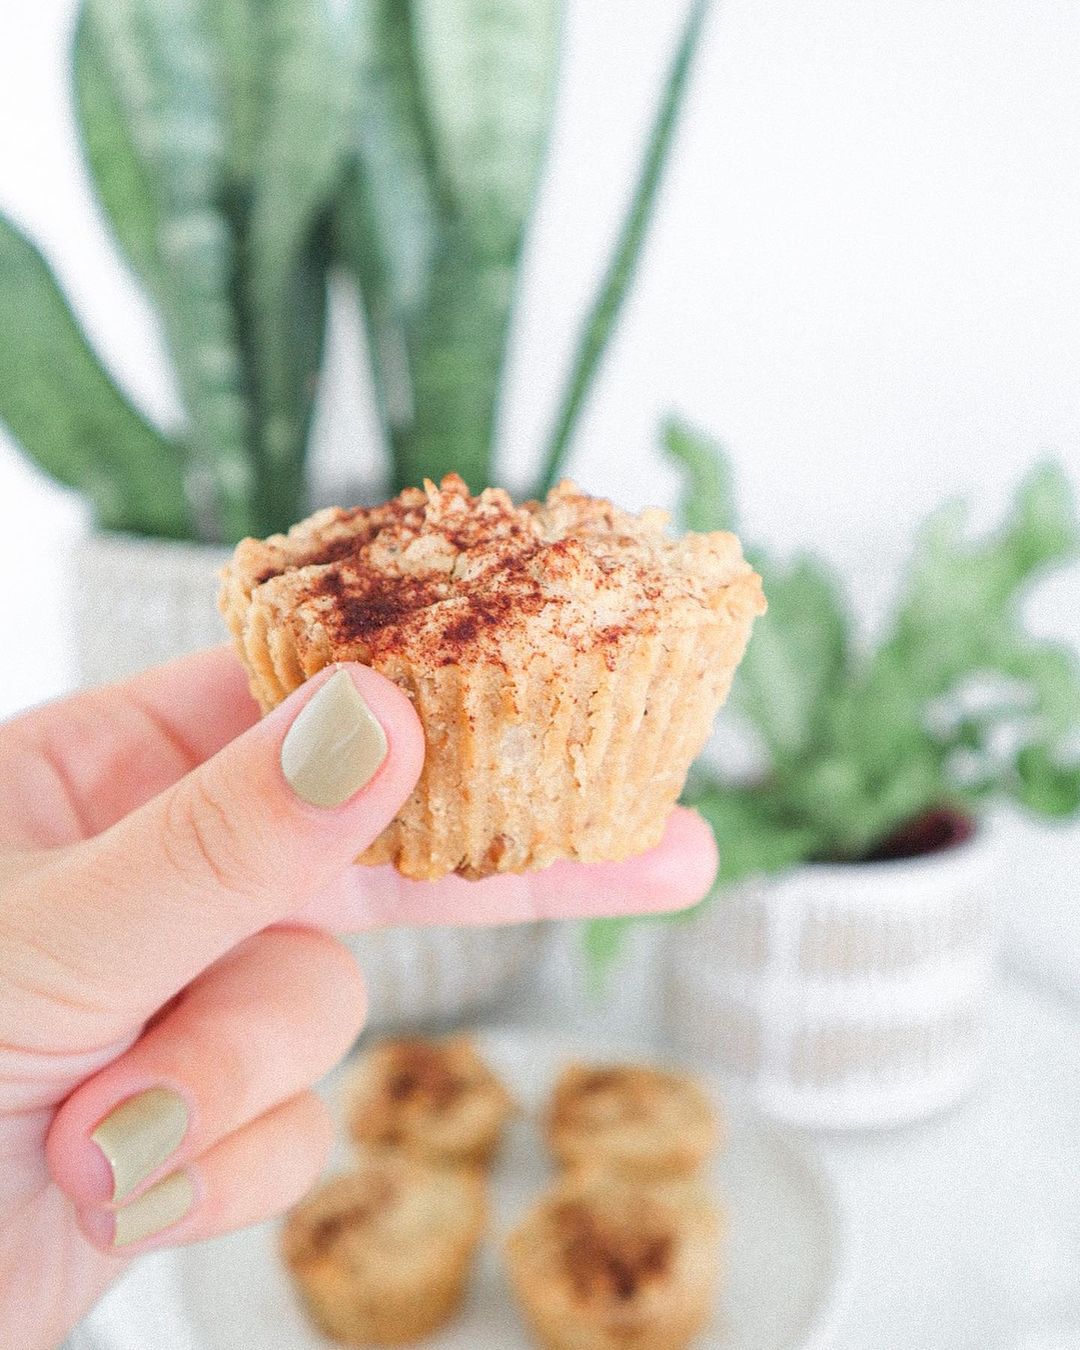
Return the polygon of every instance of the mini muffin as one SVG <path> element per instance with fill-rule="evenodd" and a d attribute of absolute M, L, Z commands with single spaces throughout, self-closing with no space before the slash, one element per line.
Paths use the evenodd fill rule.
<path fill-rule="evenodd" d="M 547 1119 L 547 1139 L 561 1166 L 584 1171 L 604 1171 L 631 1180 L 651 1180 L 691 1176 L 717 1144 L 718 1126 L 714 1111 L 702 1089 L 687 1076 L 642 1065 L 569 1065 L 557 1080 Z"/>
<path fill-rule="evenodd" d="M 472 1259 L 486 1220 L 484 1185 L 477 1172 L 431 1169 L 399 1157 L 381 1156 L 364 1160 L 355 1170 L 329 1179 L 288 1215 L 281 1236 L 282 1257 L 315 1324 L 325 1335 L 349 1345 L 395 1345 L 417 1341 L 443 1325 L 460 1306 Z"/>
<path fill-rule="evenodd" d="M 719 1268 L 719 1216 L 697 1187 L 687 1184 L 644 1187 L 595 1178 L 564 1181 L 537 1204 L 511 1236 L 505 1251 L 510 1281 L 526 1317 L 543 1346 L 551 1350 L 682 1350 L 702 1329 L 710 1317 Z"/>
<path fill-rule="evenodd" d="M 471 1037 L 457 1036 L 439 1041 L 416 1038 L 386 1040 L 364 1054 L 354 1072 L 348 1090 L 347 1125 L 354 1140 L 370 1149 L 399 1149 L 419 1159 L 437 1165 L 484 1165 L 490 1160 L 499 1143 L 505 1123 L 515 1108 L 508 1092 L 478 1054 Z"/>
<path fill-rule="evenodd" d="M 433 879 L 453 871 L 469 878 L 543 867 L 562 857 L 588 862 L 623 859 L 655 845 L 731 683 L 755 617 L 765 609 L 760 583 L 731 533 L 667 535 L 665 513 L 655 510 L 632 516 L 563 482 L 544 501 L 517 506 L 498 488 L 471 497 L 461 478 L 452 475 L 372 508 L 323 510 L 282 535 L 242 541 L 224 570 L 220 603 L 259 703 L 267 711 L 323 667 L 338 661 L 362 661 L 397 683 L 414 703 L 426 736 L 426 757 L 417 786 L 392 823 L 358 858 L 364 864 L 392 863 L 408 878 Z"/>

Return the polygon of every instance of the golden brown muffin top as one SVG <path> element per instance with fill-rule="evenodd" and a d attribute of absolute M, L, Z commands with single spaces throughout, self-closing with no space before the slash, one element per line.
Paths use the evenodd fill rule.
<path fill-rule="evenodd" d="M 283 1234 L 283 1245 L 287 1261 L 297 1266 L 329 1256 L 342 1240 L 365 1230 L 394 1204 L 400 1192 L 401 1180 L 389 1166 L 361 1168 L 333 1179 L 314 1193 L 291 1214 Z"/>
<path fill-rule="evenodd" d="M 239 587 L 249 598 L 257 589 L 278 613 L 324 635 L 334 656 L 365 661 L 400 653 L 433 666 L 500 659 L 508 638 L 525 630 L 582 648 L 612 648 L 627 631 L 648 632 L 662 622 L 686 626 L 711 620 L 720 612 L 759 613 L 764 609 L 760 580 L 743 559 L 738 540 L 730 533 L 666 535 L 667 514 L 654 508 L 634 516 L 563 481 L 540 503 L 531 500 L 517 507 L 502 489 L 486 489 L 474 498 L 458 475 L 451 474 L 437 487 L 429 481 L 377 507 L 322 510 L 281 536 L 241 542 L 226 572 L 226 587 Z"/>
<path fill-rule="evenodd" d="M 325 1262 L 355 1267 L 378 1260 L 380 1253 L 406 1252 L 453 1235 L 456 1228 L 475 1226 L 483 1212 L 482 1182 L 467 1170 L 436 1170 L 396 1156 L 374 1155 L 362 1159 L 354 1169 L 328 1179 L 289 1213 L 281 1233 L 281 1249 L 284 1260 L 294 1270 Z"/>
<path fill-rule="evenodd" d="M 448 1053 L 448 1047 L 420 1038 L 397 1040 L 383 1047 L 384 1094 L 392 1103 L 418 1102 L 436 1112 L 448 1109 L 471 1084 L 478 1081 L 477 1072 L 471 1067 L 462 1066 L 458 1057 Z"/>
<path fill-rule="evenodd" d="M 508 1240 L 513 1257 L 530 1267 L 540 1279 L 553 1281 L 553 1296 L 569 1298 L 580 1310 L 607 1323 L 619 1324 L 660 1297 L 675 1295 L 690 1271 L 714 1264 L 720 1227 L 719 1214 L 701 1187 L 687 1183 L 644 1186 L 624 1183 L 608 1177 L 566 1178 L 536 1204 Z"/>
<path fill-rule="evenodd" d="M 508 1093 L 477 1051 L 471 1037 L 458 1035 L 436 1040 L 419 1037 L 388 1039 L 371 1048 L 358 1064 L 352 1082 L 350 1125 L 355 1137 L 370 1146 L 400 1147 L 426 1140 L 438 1154 L 440 1142 L 452 1152 L 454 1143 L 467 1148 L 469 1131 L 499 1123 L 513 1109 Z M 457 1138 L 464 1129 L 466 1138 Z"/>
<path fill-rule="evenodd" d="M 593 1066 L 571 1065 L 560 1075 L 552 1098 L 551 1121 L 552 1128 L 592 1131 L 627 1125 L 673 1123 L 685 1118 L 706 1119 L 712 1115 L 707 1100 L 693 1081 L 681 1075 L 645 1065 L 602 1064 Z"/>

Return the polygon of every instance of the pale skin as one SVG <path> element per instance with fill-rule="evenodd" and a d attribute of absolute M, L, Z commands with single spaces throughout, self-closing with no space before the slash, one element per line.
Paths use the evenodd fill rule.
<path fill-rule="evenodd" d="M 394 924 L 482 924 L 682 908 L 703 897 L 717 861 L 708 827 L 690 811 L 674 811 L 660 846 L 628 862 L 587 867 L 565 863 L 525 876 L 415 883 L 386 868 L 358 868 L 350 862 L 393 818 L 421 770 L 424 739 L 411 703 L 395 686 L 361 665 L 346 668 L 388 737 L 389 753 L 372 780 L 344 805 L 324 810 L 299 801 L 280 772 L 280 745 L 292 721 L 325 676 L 317 676 L 262 721 L 232 653 L 217 648 L 125 682 L 44 706 L 0 727 L 0 1344 L 42 1350 L 56 1346 L 135 1256 L 151 1248 L 194 1242 L 277 1214 L 301 1197 L 322 1170 L 333 1125 L 311 1087 L 351 1046 L 364 1023 L 364 986 L 353 956 L 331 933 Z M 89 1135 L 117 1104 L 160 1084 L 182 1095 L 191 1121 L 174 1156 L 138 1188 L 134 1198 L 179 1166 L 193 1182 L 195 1204 L 175 1226 L 115 1253 L 110 1168 Z"/>

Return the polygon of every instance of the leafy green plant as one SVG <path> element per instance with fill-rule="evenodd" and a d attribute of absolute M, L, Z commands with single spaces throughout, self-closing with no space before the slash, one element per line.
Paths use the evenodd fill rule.
<path fill-rule="evenodd" d="M 356 281 L 369 341 L 370 365 L 395 488 L 456 469 L 476 489 L 492 481 L 494 428 L 524 244 L 548 138 L 562 5 L 553 0 L 82 0 L 73 45 L 75 112 L 93 185 L 113 236 L 153 302 L 177 377 L 187 420 L 179 434 L 162 432 L 133 407 L 98 360 L 39 251 L 0 217 L 0 419 L 44 471 L 87 494 L 101 527 L 155 535 L 226 540 L 283 529 L 307 510 L 306 449 L 323 352 L 328 275 L 340 267 Z M 554 481 L 639 258 L 709 0 L 693 0 L 612 258 L 585 324 L 577 356 L 538 476 L 540 486 Z"/>
<path fill-rule="evenodd" d="M 1059 466 L 1049 462 L 1035 469 L 1020 486 L 1012 511 L 996 533 L 975 542 L 964 537 L 964 507 L 952 502 L 933 514 L 918 537 L 899 601 L 877 645 L 867 648 L 854 638 L 839 583 L 822 561 L 804 556 L 786 564 L 753 547 L 747 556 L 762 576 L 769 609 L 759 621 L 735 679 L 728 705 L 731 715 L 753 734 L 763 753 L 763 771 L 750 781 L 733 781 L 697 764 L 682 799 L 710 821 L 720 848 L 720 887 L 752 874 L 775 872 L 807 860 L 858 861 L 890 852 L 898 834 L 938 810 L 974 819 L 994 800 L 1011 799 L 1036 816 L 1064 817 L 1080 811 L 1080 669 L 1073 651 L 1024 632 L 1019 604 L 1037 577 L 1080 556 L 1080 532 L 1068 482 Z M 679 421 L 664 428 L 664 446 L 683 474 L 682 522 L 696 530 L 737 528 L 730 468 L 719 446 Z M 622 920 L 594 923 L 587 932 L 588 951 L 600 966 L 616 952 Z"/>

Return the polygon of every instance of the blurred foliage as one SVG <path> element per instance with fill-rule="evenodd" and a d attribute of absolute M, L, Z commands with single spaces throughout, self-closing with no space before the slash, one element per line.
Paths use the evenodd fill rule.
<path fill-rule="evenodd" d="M 872 855 L 898 830 L 943 807 L 974 818 L 993 800 L 1010 799 L 1041 817 L 1068 817 L 1080 810 L 1080 667 L 1073 651 L 1024 632 L 1020 603 L 1039 576 L 1080 556 L 1080 533 L 1068 480 L 1058 465 L 1046 462 L 1021 483 L 1011 512 L 996 532 L 974 542 L 965 537 L 963 506 L 951 502 L 932 515 L 917 538 L 902 593 L 878 644 L 868 649 L 853 638 L 846 601 L 830 568 L 813 556 L 783 564 L 758 548 L 746 554 L 763 578 L 769 611 L 758 619 L 727 706 L 764 750 L 765 770 L 752 781 L 734 781 L 696 765 L 682 799 L 709 820 L 720 848 L 718 887 L 809 860 L 856 861 Z M 725 454 L 709 438 L 675 420 L 664 427 L 665 450 L 683 474 L 682 523 L 696 530 L 737 528 L 731 473 Z M 615 955 L 622 920 L 593 923 L 585 941 L 591 961 L 600 967 Z"/>
<path fill-rule="evenodd" d="M 182 432 L 166 436 L 135 411 L 100 364 L 40 253 L 0 217 L 0 419 L 42 469 L 88 495 L 101 527 L 155 535 L 226 540 L 283 529 L 307 511 L 306 449 L 322 358 L 329 274 L 337 266 L 355 278 L 367 329 L 371 370 L 394 488 L 455 469 L 477 490 L 493 479 L 493 434 L 525 238 L 549 136 L 562 10 L 561 0 L 82 0 L 72 52 L 75 110 L 90 175 L 107 224 L 152 301 L 174 366 L 186 416 Z M 683 34 L 661 95 L 625 220 L 584 328 L 546 454 L 537 453 L 538 482 L 554 482 L 638 261 L 709 0 L 691 0 Z"/>

